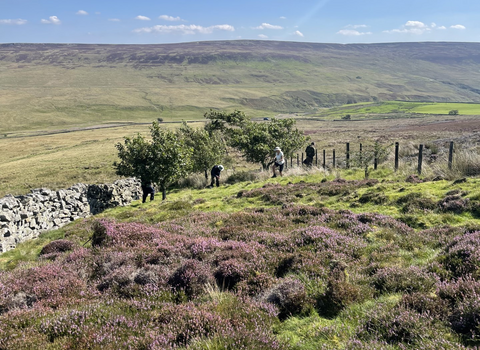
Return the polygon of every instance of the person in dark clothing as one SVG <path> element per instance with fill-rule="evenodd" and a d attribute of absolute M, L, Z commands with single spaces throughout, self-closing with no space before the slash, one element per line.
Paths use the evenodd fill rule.
<path fill-rule="evenodd" d="M 216 165 L 212 168 L 211 173 L 211 178 L 212 178 L 210 186 L 212 189 L 216 181 L 216 186 L 219 187 L 219 182 L 221 171 L 225 170 L 223 169 L 225 168 L 221 165 Z"/>
<path fill-rule="evenodd" d="M 154 199 L 155 190 L 154 189 L 153 184 L 149 181 L 143 182 L 142 180 L 142 188 L 143 194 L 142 199 L 142 203 L 145 203 L 148 196 L 150 193 L 150 200 L 153 201 Z"/>
<path fill-rule="evenodd" d="M 308 166 L 312 166 L 313 164 L 313 158 L 315 157 L 315 153 L 314 142 L 313 142 L 308 146 L 307 147 L 305 151 L 306 155 L 305 161 L 304 159 L 303 163 Z"/>

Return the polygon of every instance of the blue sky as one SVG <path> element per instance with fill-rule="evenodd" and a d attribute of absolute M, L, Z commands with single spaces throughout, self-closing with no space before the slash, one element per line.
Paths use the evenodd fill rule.
<path fill-rule="evenodd" d="M 239 1 L 217 0 L 143 0 L 129 1 L 115 0 L 0 0 L 0 43 L 90 43 L 139 44 L 246 39 L 341 43 L 399 42 L 414 41 L 453 41 L 480 42 L 480 0 L 317 0 L 313 1 L 299 0 L 243 0 Z"/>

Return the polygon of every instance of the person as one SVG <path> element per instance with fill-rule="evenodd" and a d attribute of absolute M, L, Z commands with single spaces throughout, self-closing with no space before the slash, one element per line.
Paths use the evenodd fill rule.
<path fill-rule="evenodd" d="M 225 170 L 224 169 L 223 165 L 216 165 L 212 168 L 211 173 L 211 179 L 212 177 L 211 183 L 209 187 L 212 188 L 213 188 L 215 182 L 216 182 L 216 186 L 219 187 L 219 183 L 221 171 Z"/>
<path fill-rule="evenodd" d="M 145 203 L 148 196 L 150 193 L 150 200 L 153 201 L 155 192 L 153 185 L 151 181 L 142 181 L 142 185 L 141 185 L 143 193 L 142 199 L 142 203 Z"/>
<path fill-rule="evenodd" d="M 285 161 L 283 152 L 281 151 L 280 147 L 276 147 L 274 150 L 276 154 L 275 155 L 275 160 L 273 168 L 273 174 L 272 178 L 273 178 L 277 177 L 276 172 L 276 171 L 278 167 L 279 171 L 280 176 L 283 176 L 282 173 L 284 166 Z"/>
<path fill-rule="evenodd" d="M 303 163 L 308 166 L 312 166 L 313 164 L 313 159 L 315 155 L 314 141 L 310 145 L 308 145 L 305 151 L 306 155 L 306 157 Z"/>

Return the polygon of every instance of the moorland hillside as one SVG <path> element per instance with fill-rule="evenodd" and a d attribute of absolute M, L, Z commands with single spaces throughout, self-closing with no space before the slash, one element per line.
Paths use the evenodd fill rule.
<path fill-rule="evenodd" d="M 241 40 L 236 41 L 202 42 L 154 45 L 10 44 L 0 45 L 0 114 L 2 118 L 0 133 L 29 129 L 54 128 L 77 125 L 88 125 L 116 121 L 150 121 L 157 118 L 172 119 L 199 118 L 207 108 L 240 109 L 257 114 L 314 111 L 319 108 L 358 102 L 386 100 L 472 102 L 480 100 L 480 43 L 431 43 L 349 44 L 351 45 Z"/>
<path fill-rule="evenodd" d="M 389 349 L 476 349 L 479 344 L 479 254 L 480 240 L 478 179 L 470 178 L 463 182 L 441 181 L 413 183 L 389 176 L 379 180 L 346 180 L 319 172 L 304 176 L 294 176 L 255 182 L 244 182 L 215 189 L 181 190 L 165 202 L 155 201 L 106 211 L 98 217 L 78 221 L 65 228 L 47 233 L 0 256 L 0 347 L 7 349 L 247 349 Z"/>

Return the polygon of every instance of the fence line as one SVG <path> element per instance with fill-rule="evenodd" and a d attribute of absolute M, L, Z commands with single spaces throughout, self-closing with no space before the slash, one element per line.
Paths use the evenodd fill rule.
<path fill-rule="evenodd" d="M 343 167 L 348 170 L 351 166 L 351 156 L 352 154 L 349 141 L 345 145 L 345 157 L 343 162 L 336 155 L 336 149 L 331 149 L 331 156 L 327 156 L 327 149 L 315 150 L 315 157 L 311 164 L 324 169 L 331 168 L 335 169 Z M 417 163 L 417 174 L 422 174 L 423 169 L 424 153 L 425 145 L 421 143 L 418 148 Z M 399 168 L 399 158 L 400 146 L 399 142 L 395 142 L 394 155 L 394 171 L 397 172 Z M 453 165 L 454 147 L 454 143 L 452 140 L 449 144 L 448 159 L 448 169 L 452 169 Z M 305 157 L 303 152 L 300 154 L 296 153 L 297 167 L 304 165 Z M 361 163 L 365 156 L 363 146 L 360 142 L 359 147 L 358 158 Z M 373 162 L 374 171 L 378 166 L 379 160 L 376 154 L 374 155 Z M 290 167 L 294 168 L 294 161 L 295 155 L 293 154 L 290 158 Z M 320 150 L 322 158 L 319 163 L 318 157 L 318 153 Z M 288 158 L 286 162 L 288 166 Z"/>

